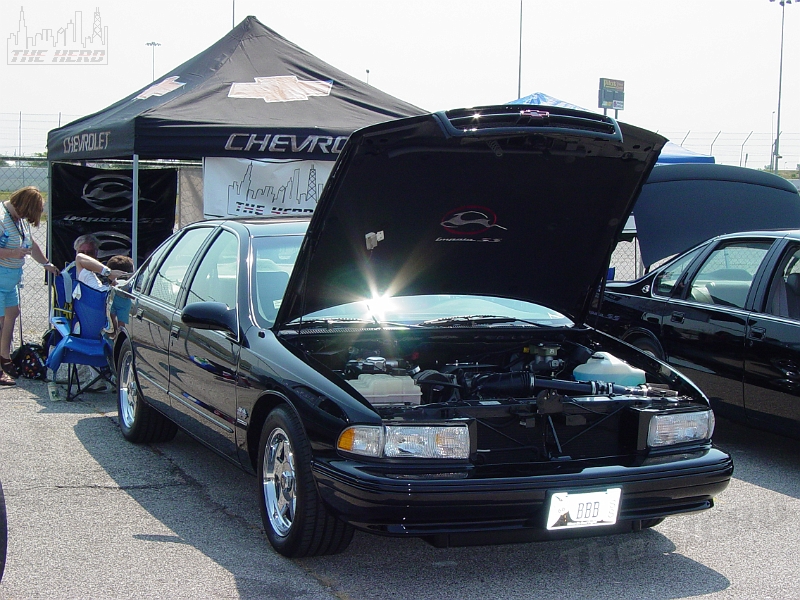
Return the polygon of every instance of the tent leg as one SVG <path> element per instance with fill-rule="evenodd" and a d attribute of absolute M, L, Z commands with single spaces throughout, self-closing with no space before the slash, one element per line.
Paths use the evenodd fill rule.
<path fill-rule="evenodd" d="M 134 271 L 138 266 L 138 229 L 139 197 L 139 175 L 138 154 L 133 154 L 132 209 L 132 230 L 131 235 L 132 247 L 131 256 L 134 266 Z"/>

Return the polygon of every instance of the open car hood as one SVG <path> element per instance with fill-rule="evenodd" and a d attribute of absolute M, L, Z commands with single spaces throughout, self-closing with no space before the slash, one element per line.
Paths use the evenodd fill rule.
<path fill-rule="evenodd" d="M 548 107 L 499 106 L 451 111 L 398 120 L 360 129 L 350 137 L 329 178 L 311 222 L 276 320 L 278 325 L 331 306 L 387 295 L 470 294 L 526 300 L 551 308 L 582 324 L 595 289 L 605 276 L 612 247 L 665 141 L 661 136 L 594 113 Z"/>

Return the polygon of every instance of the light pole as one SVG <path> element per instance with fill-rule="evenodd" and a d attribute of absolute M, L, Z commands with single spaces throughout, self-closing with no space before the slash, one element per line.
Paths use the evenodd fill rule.
<path fill-rule="evenodd" d="M 517 98 L 521 98 L 521 82 L 522 68 L 521 64 L 522 58 L 522 50 L 523 16 L 523 9 L 522 0 L 520 0 L 520 15 L 519 24 L 520 28 L 519 37 L 519 49 L 518 72 L 518 87 Z"/>
<path fill-rule="evenodd" d="M 148 42 L 144 45 L 152 47 L 152 81 L 156 81 L 155 80 L 154 55 L 156 47 L 161 45 L 160 43 L 154 41 Z"/>
<path fill-rule="evenodd" d="M 791 4 L 791 0 L 778 0 L 782 10 L 781 25 L 781 37 L 780 52 L 779 75 L 779 86 L 777 112 L 777 118 L 775 134 L 774 151 L 774 159 L 773 172 L 777 174 L 778 170 L 778 164 L 780 157 L 779 146 L 779 142 L 781 130 L 780 128 L 781 106 L 782 80 L 783 49 L 784 45 L 785 4 Z M 776 0 L 770 0 L 771 3 Z"/>
<path fill-rule="evenodd" d="M 772 111 L 771 130 L 771 134 L 770 138 L 772 141 L 770 155 L 770 163 L 769 168 L 771 172 L 774 167 L 774 148 L 775 150 L 774 144 L 775 140 L 774 139 L 774 125 L 775 111 Z"/>

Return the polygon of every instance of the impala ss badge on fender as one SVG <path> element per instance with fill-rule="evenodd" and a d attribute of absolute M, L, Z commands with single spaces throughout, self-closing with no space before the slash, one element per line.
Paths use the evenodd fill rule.
<path fill-rule="evenodd" d="M 276 551 L 290 558 L 343 552 L 357 530 L 386 536 L 422 538 L 437 546 L 546 540 L 632 532 L 657 525 L 667 516 L 708 509 L 728 484 L 734 467 L 729 455 L 711 444 L 715 419 L 704 394 L 687 379 L 652 356 L 584 324 L 608 268 L 609 251 L 665 141 L 662 137 L 598 114 L 548 107 L 547 119 L 510 105 L 444 112 L 386 122 L 351 134 L 311 216 L 200 221 L 175 233 L 140 268 L 128 284 L 114 291 L 134 297 L 130 317 L 114 342 L 121 432 L 131 442 L 167 441 L 180 428 L 251 474 L 266 536 Z"/>

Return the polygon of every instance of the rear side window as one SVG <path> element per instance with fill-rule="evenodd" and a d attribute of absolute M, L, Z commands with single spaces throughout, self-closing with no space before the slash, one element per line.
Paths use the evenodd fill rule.
<path fill-rule="evenodd" d="M 159 267 L 155 275 L 150 293 L 151 297 L 159 299 L 171 305 L 175 305 L 189 267 L 200 248 L 213 230 L 212 227 L 189 229 L 174 246 Z"/>
<path fill-rule="evenodd" d="M 795 320 L 800 320 L 800 247 L 792 246 L 784 255 L 770 285 L 765 312 L 778 316 Z"/>

